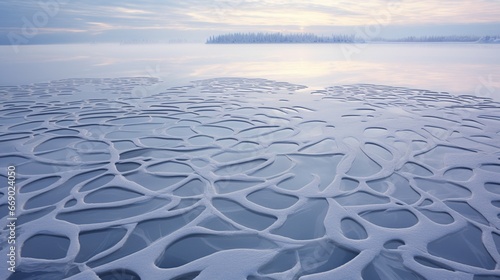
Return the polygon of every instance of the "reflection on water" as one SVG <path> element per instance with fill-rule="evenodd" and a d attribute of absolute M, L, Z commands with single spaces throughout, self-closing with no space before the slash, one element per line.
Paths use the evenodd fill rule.
<path fill-rule="evenodd" d="M 369 83 L 444 91 L 454 94 L 470 94 L 485 95 L 500 99 L 500 78 L 498 74 L 500 69 L 500 45 L 460 44 L 379 44 L 363 45 L 359 52 L 348 55 L 348 45 L 213 45 L 191 44 L 149 45 L 90 45 L 65 45 L 21 46 L 19 54 L 14 54 L 9 46 L 0 46 L 0 59 L 3 71 L 0 71 L 0 84 L 21 84 L 66 78 L 90 77 L 150 76 L 159 77 L 170 85 L 181 84 L 192 80 L 228 76 L 272 79 L 322 87 L 343 84 Z"/>

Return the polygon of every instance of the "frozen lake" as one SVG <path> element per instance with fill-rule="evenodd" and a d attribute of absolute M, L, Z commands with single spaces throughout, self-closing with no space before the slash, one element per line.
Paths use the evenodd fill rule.
<path fill-rule="evenodd" d="M 500 99 L 500 45 L 470 44 L 430 44 L 374 44 L 346 45 L 339 44 L 293 45 L 214 45 L 192 44 L 138 45 L 66 45 L 22 46 L 18 54 L 14 54 L 10 46 L 0 46 L 0 60 L 2 64 L 0 83 L 10 85 L 49 81 L 64 78 L 78 78 L 148 76 L 158 77 L 171 85 L 181 85 L 196 79 L 227 77 L 264 78 L 321 88 L 334 85 L 365 83 L 399 86 L 449 92 L 453 94 L 471 94 L 490 95 L 496 99 Z"/>
<path fill-rule="evenodd" d="M 244 279 L 248 280 L 291 279 L 457 279 L 480 280 L 498 279 L 500 260 L 500 108 L 498 96 L 499 45 L 366 45 L 362 51 L 347 58 L 339 45 L 178 45 L 124 46 L 111 45 L 45 46 L 25 46 L 18 55 L 9 54 L 9 47 L 1 47 L 2 71 L 0 79 L 0 167 L 15 166 L 17 174 L 17 272 L 0 271 L 1 279 L 85 279 L 94 280 L 132 279 Z M 6 226 L 8 196 L 5 189 L 0 189 L 0 223 Z M 0 235 L 0 254 L 6 257 L 8 230 L 4 227 Z M 0 175 L 2 185 L 7 183 L 6 172 Z"/>

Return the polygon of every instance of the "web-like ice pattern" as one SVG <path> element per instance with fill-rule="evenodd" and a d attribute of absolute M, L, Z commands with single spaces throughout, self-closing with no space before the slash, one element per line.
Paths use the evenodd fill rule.
<path fill-rule="evenodd" d="M 489 99 L 420 90 L 371 85 L 336 86 L 322 90 L 308 91 L 301 86 L 260 79 L 225 78 L 192 82 L 187 86 L 152 93 L 156 80 L 148 78 L 121 78 L 117 79 L 74 79 L 18 87 L 0 86 L 0 161 L 3 167 L 13 163 L 19 175 L 18 243 L 22 245 L 16 274 L 8 275 L 4 269 L 0 274 L 11 279 L 408 279 L 499 279 L 500 247 L 500 105 Z M 6 224 L 6 189 L 0 189 L 1 224 Z M 8 251 L 3 228 L 0 243 L 2 257 Z"/>

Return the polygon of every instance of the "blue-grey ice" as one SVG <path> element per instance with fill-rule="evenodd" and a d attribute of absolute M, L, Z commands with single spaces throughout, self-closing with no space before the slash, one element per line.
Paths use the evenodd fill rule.
<path fill-rule="evenodd" d="M 424 279 L 498 279 L 500 260 L 500 104 L 488 98 L 461 96 L 427 90 L 367 84 L 360 84 L 314 89 L 299 85 L 262 79 L 222 78 L 194 81 L 186 85 L 158 90 L 154 78 L 106 78 L 100 79 L 68 79 L 28 85 L 0 87 L 0 161 L 2 165 L 14 164 L 19 174 L 18 242 L 20 250 L 17 272 L 9 276 L 3 269 L 0 275 L 13 279 Z M 1 224 L 6 222 L 7 196 L 2 188 L 0 197 Z M 7 253 L 6 232 L 3 228 L 0 240 L 1 256 Z M 140 97 L 133 92 L 137 86 L 146 89 Z"/>

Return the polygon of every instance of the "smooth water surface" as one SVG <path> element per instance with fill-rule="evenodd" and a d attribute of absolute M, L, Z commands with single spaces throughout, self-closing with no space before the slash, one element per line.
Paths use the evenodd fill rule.
<path fill-rule="evenodd" d="M 500 45 L 472 44 L 428 44 L 311 44 L 217 45 L 191 44 L 126 45 L 100 44 L 21 46 L 17 55 L 10 46 L 0 46 L 0 59 L 2 66 L 0 73 L 0 85 L 14 85 L 68 78 L 121 77 L 139 76 L 144 77 L 158 77 L 170 85 L 178 85 L 198 79 L 225 77 L 266 78 L 322 88 L 327 86 L 364 83 L 390 85 L 449 92 L 453 94 L 466 94 L 486 96 L 500 99 L 500 80 L 499 76 L 500 64 Z"/>

